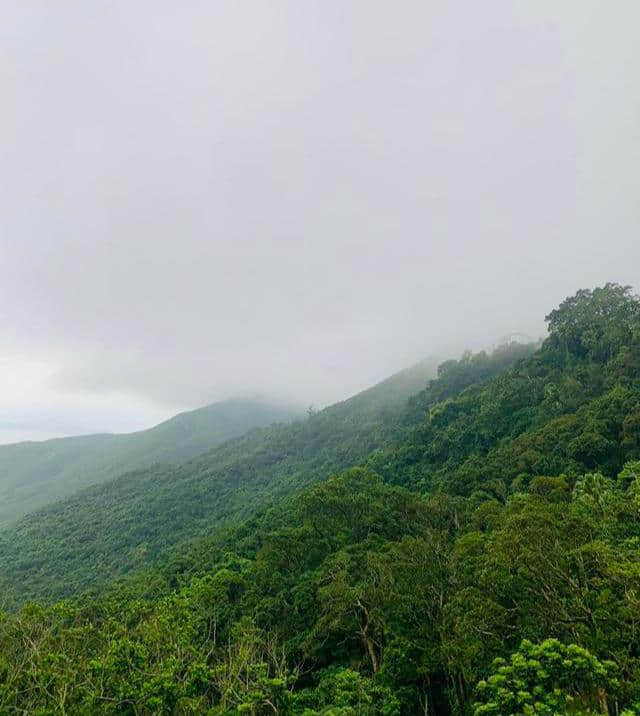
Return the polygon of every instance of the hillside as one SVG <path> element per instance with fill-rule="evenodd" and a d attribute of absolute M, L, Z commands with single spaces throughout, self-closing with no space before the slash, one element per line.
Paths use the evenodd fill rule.
<path fill-rule="evenodd" d="M 433 362 L 425 361 L 352 398 L 289 425 L 276 425 L 249 433 L 177 467 L 159 466 L 126 474 L 113 481 L 79 492 L 66 500 L 29 515 L 13 527 L 0 533 L 0 577 L 8 578 L 18 602 L 27 598 L 50 599 L 68 595 L 155 562 L 161 553 L 183 540 L 209 534 L 223 525 L 250 516 L 254 511 L 337 471 L 364 461 L 371 453 L 401 437 L 420 416 L 407 413 L 407 397 L 423 388 L 435 371 Z M 457 373 L 463 383 L 490 376 L 532 349 L 517 345 L 499 352 L 491 359 L 483 354 L 477 359 L 463 361 Z"/>
<path fill-rule="evenodd" d="M 157 463 L 174 463 L 181 462 L 242 434 L 253 428 L 291 420 L 296 414 L 293 409 L 283 407 L 256 400 L 228 400 L 178 415 L 150 429 L 128 434 L 105 434 L 65 438 L 0 446 L 0 527 L 31 511 L 72 494 L 81 488 L 105 482 L 126 471 L 145 468 Z"/>
<path fill-rule="evenodd" d="M 232 459 L 233 446 L 247 448 L 251 435 L 228 444 L 226 473 L 202 472 L 201 501 L 227 481 L 228 520 L 210 522 L 210 536 L 178 545 L 172 525 L 182 520 L 183 500 L 195 486 L 186 473 L 160 482 L 168 499 L 158 502 L 152 477 L 144 481 L 153 504 L 170 510 L 150 531 L 163 531 L 174 545 L 155 565 L 86 595 L 47 607 L 29 605 L 0 619 L 0 712 L 139 714 L 190 713 L 307 716 L 396 716 L 426 714 L 490 716 L 640 713 L 640 510 L 640 300 L 623 287 L 612 285 L 577 293 L 548 315 L 549 337 L 535 350 L 514 346 L 441 364 L 436 378 L 403 405 L 365 421 L 345 403 L 292 426 L 262 430 L 246 465 Z M 33 519 L 6 533 L 1 557 L 13 582 L 41 595 L 61 589 L 64 554 L 44 547 L 45 536 L 79 551 L 92 523 L 102 537 L 84 556 L 85 571 L 111 564 L 112 543 L 102 541 L 115 502 L 105 503 L 103 524 L 99 509 L 81 500 L 61 513 L 40 512 L 41 533 Z M 361 464 L 321 480 L 318 474 L 332 464 L 357 458 L 360 439 L 369 439 Z M 263 490 L 266 496 L 246 520 L 236 519 L 250 508 L 233 503 L 236 489 L 246 499 L 249 487 Z M 77 562 L 68 569 L 73 588 L 90 582 Z M 63 542 L 77 529 L 83 540 Z M 369 423 L 369 432 L 346 427 Z M 186 509 L 193 511 L 199 501 L 193 496 Z"/>

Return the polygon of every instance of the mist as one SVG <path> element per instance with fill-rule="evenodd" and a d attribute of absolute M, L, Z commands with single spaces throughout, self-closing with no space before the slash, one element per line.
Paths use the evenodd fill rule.
<path fill-rule="evenodd" d="M 321 406 L 343 398 L 428 355 L 488 347 L 515 331 L 537 338 L 545 333 L 544 316 L 567 295 L 609 281 L 639 286 L 640 53 L 636 50 L 640 5 L 630 0 L 608 5 L 593 0 L 500 2 L 278 2 L 63 1 L 55 4 L 26 0 L 5 10 L 0 50 L 2 156 L 0 206 L 0 442 L 97 431 L 127 431 L 147 426 L 178 411 L 233 396 L 257 394 L 284 401 Z"/>

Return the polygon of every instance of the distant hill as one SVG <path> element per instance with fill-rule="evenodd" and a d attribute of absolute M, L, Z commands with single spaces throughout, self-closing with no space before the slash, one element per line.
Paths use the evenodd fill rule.
<path fill-rule="evenodd" d="M 294 410 L 257 400 L 226 400 L 195 410 L 182 413 L 150 429 L 128 434 L 101 434 L 48 440 L 43 442 L 24 442 L 0 447 L 0 526 L 5 525 L 27 513 L 52 502 L 68 496 L 82 488 L 103 483 L 127 471 L 146 468 L 158 463 L 172 464 L 182 462 L 258 427 L 291 420 L 296 414 Z"/>
<path fill-rule="evenodd" d="M 6 599 L 51 599 L 75 594 L 89 587 L 98 587 L 116 577 L 150 566 L 169 550 L 183 542 L 214 533 L 223 526 L 240 520 L 349 466 L 356 465 L 401 439 L 411 427 L 424 421 L 424 410 L 414 408 L 408 398 L 426 389 L 436 374 L 437 360 L 426 360 L 347 400 L 313 414 L 309 418 L 256 430 L 226 443 L 179 466 L 156 466 L 123 475 L 114 480 L 79 492 L 69 498 L 30 514 L 0 533 L 0 578 L 7 580 Z M 511 363 L 531 353 L 534 347 L 513 345 L 492 355 L 447 362 L 445 366 L 455 365 L 431 387 L 439 399 L 446 399 L 474 381 L 478 385 L 506 369 Z"/>

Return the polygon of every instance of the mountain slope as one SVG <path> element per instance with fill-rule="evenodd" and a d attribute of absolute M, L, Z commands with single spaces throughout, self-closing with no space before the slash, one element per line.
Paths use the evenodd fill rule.
<path fill-rule="evenodd" d="M 503 716 L 526 713 L 640 714 L 640 384 L 640 299 L 621 286 L 609 285 L 600 290 L 579 292 L 547 317 L 550 336 L 532 356 L 513 348 L 442 364 L 435 380 L 400 409 L 385 413 L 377 423 L 378 448 L 359 466 L 334 475 L 206 538 L 175 546 L 168 560 L 82 597 L 45 607 L 31 605 L 0 618 L 0 713 L 189 713 L 318 716 L 330 713 L 397 716 L 412 714 Z M 59 542 L 89 518 L 102 530 L 101 515 L 78 502 L 77 522 L 43 523 Z M 303 443 L 290 445 L 291 452 L 340 456 L 331 440 L 308 442 L 320 429 L 311 419 Z M 18 555 L 36 555 L 38 532 L 26 529 L 1 557 L 15 567 Z M 322 415 L 337 435 L 345 425 L 362 423 L 347 402 Z M 45 560 L 19 575 L 34 589 L 34 567 L 48 580 L 64 574 L 64 563 L 52 570 Z M 98 568 L 108 564 L 109 544 L 94 545 L 89 553 Z M 157 527 L 170 533 L 175 520 L 183 520 L 180 500 Z M 245 488 L 257 484 L 248 473 L 231 471 Z M 78 585 L 77 564 L 67 572 Z M 283 486 L 273 472 L 270 487 Z M 155 483 L 146 482 L 152 501 Z"/>
<path fill-rule="evenodd" d="M 294 410 L 255 400 L 228 400 L 178 415 L 150 429 L 128 434 L 104 434 L 56 439 L 35 443 L 29 442 L 0 446 L 0 525 L 6 524 L 33 510 L 69 495 L 82 488 L 110 480 L 126 471 L 149 467 L 156 463 L 174 463 L 181 462 L 255 428 L 293 419 Z"/>
<path fill-rule="evenodd" d="M 121 476 L 113 481 L 83 491 L 66 500 L 32 514 L 0 534 L 0 575 L 8 578 L 15 588 L 18 602 L 25 598 L 48 599 L 68 595 L 153 563 L 163 552 L 184 540 L 211 533 L 223 525 L 248 516 L 260 508 L 347 467 L 359 464 L 376 451 L 392 445 L 425 416 L 407 405 L 407 396 L 423 388 L 435 367 L 428 360 L 356 396 L 289 425 L 276 425 L 247 434 L 177 467 L 157 466 Z M 465 384 L 488 379 L 519 358 L 530 353 L 532 348 L 515 344 L 490 358 L 484 354 L 461 361 L 449 374 L 458 376 L 448 388 L 444 380 L 436 382 L 438 395 L 445 397 Z"/>

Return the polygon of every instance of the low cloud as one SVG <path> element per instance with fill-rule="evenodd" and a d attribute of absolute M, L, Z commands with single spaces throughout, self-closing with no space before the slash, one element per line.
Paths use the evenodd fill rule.
<path fill-rule="evenodd" d="M 0 120 L 5 146 L 0 172 L 3 225 L 0 241 L 0 354 L 15 365 L 37 361 L 47 368 L 36 382 L 5 372 L 0 379 L 0 408 L 30 429 L 121 429 L 228 396 L 255 392 L 319 406 L 343 397 L 428 354 L 489 345 L 515 330 L 538 337 L 544 330 L 543 316 L 570 292 L 612 280 L 634 283 L 640 258 L 638 186 L 640 88 L 630 80 L 640 72 L 635 33 L 640 16 L 637 3 L 621 2 L 614 13 L 597 2 L 449 3 L 408 2 L 396 8 L 368 3 L 216 3 L 124 2 L 51 4 L 26 0 L 8 12 L 2 52 L 4 111 Z M 18 415 L 20 402 L 31 407 L 26 422 Z M 19 386 L 20 399 L 6 397 L 8 386 Z"/>

